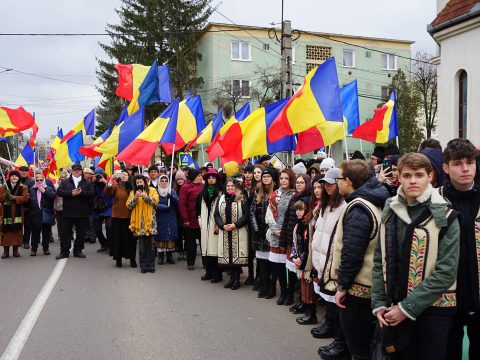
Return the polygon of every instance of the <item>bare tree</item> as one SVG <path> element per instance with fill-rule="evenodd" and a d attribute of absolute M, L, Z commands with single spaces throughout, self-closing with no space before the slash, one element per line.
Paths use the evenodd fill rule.
<path fill-rule="evenodd" d="M 232 80 L 224 80 L 220 85 L 214 92 L 214 97 L 211 103 L 218 108 L 223 109 L 224 117 L 229 118 L 237 111 L 237 107 L 242 100 L 242 92 L 240 88 L 240 90 L 232 84 Z"/>
<path fill-rule="evenodd" d="M 432 133 L 436 126 L 437 102 L 437 66 L 431 63 L 433 56 L 425 52 L 417 52 L 415 59 L 412 64 L 412 71 L 411 73 L 412 77 L 413 89 L 420 95 L 422 111 L 423 112 L 426 134 L 426 138 L 430 138 Z"/>
<path fill-rule="evenodd" d="M 259 107 L 264 107 L 280 99 L 280 92 L 281 82 L 280 75 L 277 69 L 270 67 L 263 67 L 257 66 L 257 69 L 254 73 L 257 79 L 255 86 L 251 88 L 251 96 L 259 105 Z"/>

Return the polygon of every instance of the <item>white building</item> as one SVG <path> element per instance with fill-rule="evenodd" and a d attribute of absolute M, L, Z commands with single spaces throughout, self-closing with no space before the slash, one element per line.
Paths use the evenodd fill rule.
<path fill-rule="evenodd" d="M 438 44 L 437 56 L 434 60 L 438 65 L 438 116 L 436 132 L 443 146 L 451 139 L 458 137 L 468 138 L 476 145 L 480 144 L 480 9 L 480 0 L 437 0 L 437 16 L 426 29 Z"/>

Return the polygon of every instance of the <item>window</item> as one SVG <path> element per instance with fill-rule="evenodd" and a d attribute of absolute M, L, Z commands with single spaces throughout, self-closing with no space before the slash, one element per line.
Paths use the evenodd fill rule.
<path fill-rule="evenodd" d="M 249 61 L 251 60 L 250 55 L 250 44 L 247 42 L 232 41 L 231 44 L 231 60 Z"/>
<path fill-rule="evenodd" d="M 319 65 L 315 63 L 306 63 L 306 74 L 308 74 L 311 70 L 317 66 Z"/>
<path fill-rule="evenodd" d="M 269 50 L 269 44 L 263 43 L 263 50 Z"/>
<path fill-rule="evenodd" d="M 397 57 L 396 55 L 388 54 L 382 54 L 382 69 L 387 70 L 396 70 L 397 68 Z"/>
<path fill-rule="evenodd" d="M 247 98 L 250 97 L 250 81 L 248 80 L 241 80 L 236 79 L 232 80 L 232 94 L 236 97 L 243 97 Z"/>
<path fill-rule="evenodd" d="M 355 52 L 351 50 L 343 50 L 343 65 L 344 67 L 353 68 L 355 67 Z"/>
<path fill-rule="evenodd" d="M 295 64 L 296 60 L 296 47 L 293 43 L 292 45 L 292 56 L 291 63 L 292 65 Z"/>
<path fill-rule="evenodd" d="M 468 93 L 467 78 L 467 73 L 463 69 L 459 76 L 459 116 L 459 138 L 467 138 L 467 97 Z"/>
<path fill-rule="evenodd" d="M 371 58 L 371 52 L 370 51 L 366 51 L 365 55 L 367 59 L 368 58 Z"/>

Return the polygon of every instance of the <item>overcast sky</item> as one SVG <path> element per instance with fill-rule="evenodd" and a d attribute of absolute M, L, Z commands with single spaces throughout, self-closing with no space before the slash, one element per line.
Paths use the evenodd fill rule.
<path fill-rule="evenodd" d="M 1 1 L 0 10 L 0 105 L 11 107 L 23 106 L 29 111 L 35 113 L 40 125 L 39 137 L 46 137 L 56 132 L 57 125 L 63 127 L 65 133 L 94 107 L 98 106 L 100 97 L 95 88 L 96 80 L 96 58 L 106 56 L 97 44 L 109 40 L 105 37 L 4 36 L 5 33 L 103 33 L 107 23 L 115 23 L 119 20 L 114 10 L 119 7 L 121 0 L 23 0 L 19 1 Z M 416 41 L 411 50 L 413 56 L 419 49 L 434 54 L 435 44 L 426 31 L 426 26 L 436 16 L 436 0 L 408 0 L 387 2 L 378 0 L 285 0 L 285 19 L 291 20 L 293 28 L 313 31 L 392 38 Z M 218 5 L 218 10 L 236 24 L 267 26 L 272 22 L 279 23 L 281 18 L 281 0 L 225 0 L 220 3 L 214 0 L 211 5 Z M 215 12 L 210 19 L 214 22 L 231 22 Z"/>

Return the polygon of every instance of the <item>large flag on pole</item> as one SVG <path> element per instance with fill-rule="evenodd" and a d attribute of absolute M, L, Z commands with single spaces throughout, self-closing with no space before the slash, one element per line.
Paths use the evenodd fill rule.
<path fill-rule="evenodd" d="M 270 141 L 276 141 L 287 135 L 295 134 L 309 129 L 326 121 L 339 122 L 343 122 L 342 110 L 336 66 L 334 58 L 330 58 L 320 65 L 311 70 L 305 78 L 302 86 L 290 99 L 282 111 L 275 120 L 270 128 L 268 136 Z"/>
<path fill-rule="evenodd" d="M 171 103 L 163 113 L 158 117 L 128 146 L 117 156 L 117 160 L 123 161 L 129 164 L 147 166 L 156 149 L 163 139 L 164 134 L 167 134 L 167 128 L 170 121 L 177 122 L 179 101 L 177 98 L 175 101 Z M 172 142 L 172 130 L 170 127 L 166 141 L 170 143 Z M 175 129 L 173 129 L 173 142 L 175 142 Z"/>
<path fill-rule="evenodd" d="M 396 95 L 395 90 L 392 90 L 389 101 L 381 107 L 374 110 L 374 115 L 372 118 L 356 128 L 352 135 L 353 137 L 372 142 L 381 144 L 393 139 L 398 136 L 398 125 L 396 101 Z"/>
<path fill-rule="evenodd" d="M 22 107 L 16 109 L 12 109 L 4 107 L 0 107 L 0 136 L 10 136 L 30 128 L 34 125 L 35 121 L 33 115 L 28 112 Z"/>
<path fill-rule="evenodd" d="M 35 160 L 34 148 L 31 147 L 29 142 L 27 142 L 24 147 L 21 153 L 18 157 L 15 162 L 16 165 L 21 166 L 29 166 L 33 164 Z"/>
<path fill-rule="evenodd" d="M 82 146 L 83 144 L 83 135 L 94 135 L 95 129 L 95 109 L 93 109 L 83 118 L 63 137 L 61 141 L 62 143 L 68 140 L 77 134 L 82 132 Z"/>
<path fill-rule="evenodd" d="M 223 112 L 221 109 L 215 116 L 212 120 L 188 145 L 184 151 L 187 151 L 193 146 L 197 144 L 210 144 L 217 135 L 223 125 Z"/>
<path fill-rule="evenodd" d="M 180 102 L 179 106 L 177 127 L 176 132 L 176 149 L 179 149 L 196 138 L 201 131 L 205 128 L 205 121 L 202 104 L 200 96 L 196 96 Z"/>

